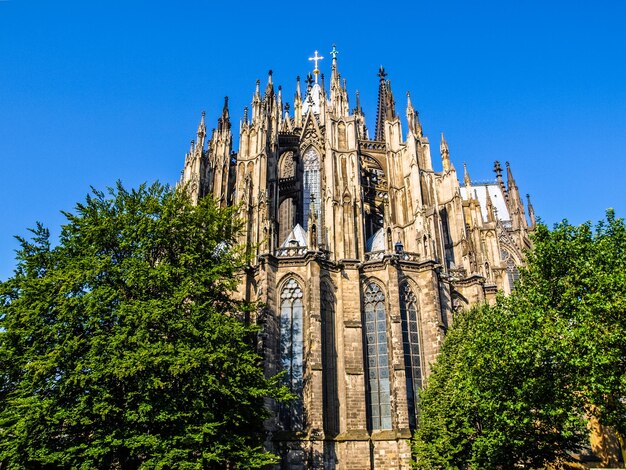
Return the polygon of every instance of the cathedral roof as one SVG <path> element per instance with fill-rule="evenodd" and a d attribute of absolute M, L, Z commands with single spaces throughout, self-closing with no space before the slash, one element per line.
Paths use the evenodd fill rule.
<path fill-rule="evenodd" d="M 300 224 L 296 224 L 296 225 L 289 234 L 282 244 L 280 248 L 286 248 L 298 246 L 302 246 L 303 247 L 307 245 L 306 238 L 307 240 L 307 236 L 306 232 Z"/>
<path fill-rule="evenodd" d="M 494 207 L 497 212 L 497 219 L 503 222 L 511 221 L 511 218 L 507 208 L 505 199 L 500 188 L 497 183 L 489 183 L 487 184 L 465 186 L 460 188 L 461 196 L 463 200 L 468 200 L 473 197 L 478 199 L 481 209 L 483 221 L 488 222 L 487 197 L 487 191 Z"/>

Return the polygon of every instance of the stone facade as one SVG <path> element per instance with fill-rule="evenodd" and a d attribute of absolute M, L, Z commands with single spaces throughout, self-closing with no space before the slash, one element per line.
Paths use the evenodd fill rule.
<path fill-rule="evenodd" d="M 263 327 L 258 341 L 268 375 L 285 369 L 285 381 L 301 399 L 287 407 L 268 403 L 275 416 L 267 422 L 268 446 L 283 458 L 280 468 L 375 469 L 409 469 L 411 431 L 415 427 L 416 393 L 428 375 L 446 330 L 458 309 L 479 302 L 493 302 L 497 291 L 510 291 L 535 221 L 530 200 L 527 207 L 530 223 L 508 163 L 506 185 L 499 162 L 495 162 L 496 181 L 473 184 L 465 167 L 461 185 L 442 134 L 440 148 L 443 171 L 433 170 L 430 145 L 407 93 L 406 134 L 396 110 L 393 92 L 382 66 L 379 72 L 379 97 L 374 139 L 370 138 L 357 93 L 355 108 L 349 109 L 347 89 L 339 74 L 334 46 L 329 89 L 316 66 L 303 88 L 297 79 L 293 108 L 283 101 L 281 86 L 275 91 L 271 72 L 263 95 L 258 80 L 250 109 L 245 108 L 240 126 L 239 149 L 234 153 L 228 99 L 211 137 L 207 139 L 204 113 L 186 160 L 180 183 L 186 184 L 193 198 L 213 197 L 222 205 L 239 205 L 246 228 L 240 241 L 247 246 L 253 260 L 241 279 L 240 294 L 247 299 L 262 301 L 265 307 L 254 320 Z"/>

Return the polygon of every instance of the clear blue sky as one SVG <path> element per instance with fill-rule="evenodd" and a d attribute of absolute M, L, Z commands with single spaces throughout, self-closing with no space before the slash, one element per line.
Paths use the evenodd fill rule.
<path fill-rule="evenodd" d="M 275 84 L 282 84 L 286 101 L 292 101 L 296 75 L 304 76 L 312 69 L 307 59 L 317 48 L 326 58 L 319 67 L 329 76 L 331 44 L 337 43 L 340 71 L 347 81 L 353 107 L 355 89 L 359 90 L 370 129 L 374 127 L 379 64 L 388 70 L 400 116 L 404 116 L 405 93 L 409 90 L 437 158 L 440 132 L 445 132 L 457 170 L 467 161 L 473 179 L 493 179 L 493 160 L 510 161 L 522 193 L 530 192 L 537 214 L 550 225 L 564 217 L 575 223 L 602 218 L 606 207 L 615 207 L 618 216 L 626 216 L 624 176 L 626 152 L 626 1 L 538 1 L 282 2 L 4 0 L 0 4 L 0 280 L 12 274 L 16 234 L 24 235 L 39 219 L 56 235 L 63 220 L 60 210 L 69 210 L 86 195 L 91 184 L 100 190 L 120 179 L 128 186 L 157 180 L 176 183 L 190 139 L 194 138 L 201 111 L 206 110 L 209 128 L 214 127 L 225 95 L 229 95 L 235 130 L 258 77 L 265 84 L 268 69 L 273 69 Z"/>

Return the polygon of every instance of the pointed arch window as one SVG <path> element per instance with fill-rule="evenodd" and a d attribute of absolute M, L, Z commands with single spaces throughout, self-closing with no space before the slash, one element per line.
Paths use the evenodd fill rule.
<path fill-rule="evenodd" d="M 286 429 L 299 430 L 303 428 L 302 398 L 303 384 L 303 294 L 300 285 L 293 279 L 289 279 L 281 291 L 280 326 L 280 358 L 282 369 L 286 371 L 284 380 L 286 384 L 298 398 L 288 404 L 282 406 L 280 413 L 281 420 Z"/>
<path fill-rule="evenodd" d="M 303 188 L 303 227 L 308 231 L 308 220 L 309 212 L 313 210 L 319 223 L 320 219 L 320 159 L 318 154 L 314 148 L 310 147 L 305 152 L 303 156 L 304 177 Z"/>
<path fill-rule="evenodd" d="M 422 385 L 422 368 L 419 325 L 418 305 L 416 297 L 410 287 L 408 283 L 404 282 L 400 289 L 400 307 L 402 327 L 403 347 L 406 380 L 407 398 L 409 417 L 409 424 L 411 429 L 415 429 L 417 424 L 418 392 Z"/>
<path fill-rule="evenodd" d="M 367 354 L 368 390 L 369 418 L 371 430 L 386 429 L 391 429 L 391 411 L 390 388 L 389 355 L 387 339 L 387 324 L 385 302 L 385 296 L 379 285 L 371 281 L 366 284 L 364 291 L 364 317 Z"/>
<path fill-rule="evenodd" d="M 505 261 L 506 265 L 507 275 L 509 286 L 511 290 L 514 288 L 515 284 L 519 279 L 519 270 L 512 255 L 508 251 L 503 249 L 501 252 L 501 258 Z"/>
<path fill-rule="evenodd" d="M 333 287 L 327 282 L 323 282 L 321 286 L 321 318 L 322 340 L 323 394 L 324 416 L 324 431 L 331 435 L 339 432 L 338 397 L 337 380 L 337 356 L 335 336 L 335 301 L 336 299 Z"/>

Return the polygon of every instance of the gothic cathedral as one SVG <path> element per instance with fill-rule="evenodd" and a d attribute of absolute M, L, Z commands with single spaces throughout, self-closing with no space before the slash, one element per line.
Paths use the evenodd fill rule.
<path fill-rule="evenodd" d="M 194 198 L 213 197 L 222 205 L 239 205 L 245 228 L 242 239 L 253 259 L 241 280 L 240 293 L 245 299 L 260 300 L 265 307 L 254 320 L 262 327 L 258 345 L 268 374 L 285 371 L 285 381 L 299 398 L 288 406 L 268 403 L 274 414 L 267 424 L 267 447 L 282 457 L 281 469 L 409 469 L 411 431 L 416 427 L 417 394 L 437 355 L 442 339 L 457 310 L 478 302 L 493 302 L 497 291 L 510 292 L 536 220 L 529 200 L 527 206 L 528 218 L 508 162 L 506 185 L 499 162 L 495 162 L 495 181 L 473 183 L 465 166 L 461 185 L 442 133 L 440 147 L 442 172 L 433 169 L 429 139 L 423 133 L 419 118 L 407 93 L 405 134 L 386 72 L 380 67 L 378 104 L 375 128 L 369 132 L 357 93 L 355 107 L 350 110 L 346 85 L 338 72 L 337 51 L 333 45 L 330 85 L 327 89 L 315 53 L 313 74 L 309 74 L 302 88 L 298 77 L 292 109 L 283 99 L 281 86 L 275 92 L 271 71 L 263 95 L 258 80 L 249 111 L 246 106 L 240 125 L 239 148 L 235 153 L 227 99 L 208 143 L 203 113 L 196 139 L 186 157 L 181 179 Z"/>

